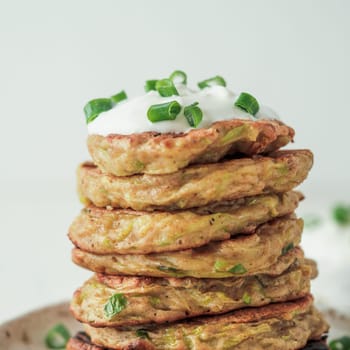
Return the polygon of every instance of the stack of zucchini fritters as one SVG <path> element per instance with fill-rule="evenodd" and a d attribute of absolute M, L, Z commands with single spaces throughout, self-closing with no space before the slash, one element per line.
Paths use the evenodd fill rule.
<path fill-rule="evenodd" d="M 208 128 L 195 129 L 183 134 L 163 134 L 148 132 L 130 135 L 88 136 L 88 147 L 94 163 L 83 163 L 78 169 L 78 186 L 81 197 L 86 205 L 70 228 L 69 236 L 74 244 L 73 262 L 96 273 L 74 295 L 71 306 L 74 316 L 84 324 L 85 333 L 80 333 L 69 341 L 67 349 L 73 350 L 130 349 L 202 350 L 217 349 L 247 349 L 292 350 L 306 348 L 319 348 L 313 341 L 319 341 L 328 328 L 320 313 L 314 308 L 310 290 L 310 280 L 317 275 L 315 264 L 304 256 L 299 246 L 304 222 L 293 214 L 303 196 L 293 189 L 305 179 L 312 165 L 313 157 L 309 150 L 277 151 L 293 139 L 294 130 L 277 120 L 235 120 L 216 122 Z"/>

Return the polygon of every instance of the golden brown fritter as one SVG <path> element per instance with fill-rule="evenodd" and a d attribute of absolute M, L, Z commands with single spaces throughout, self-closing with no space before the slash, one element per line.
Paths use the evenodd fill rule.
<path fill-rule="evenodd" d="M 147 210 L 162 209 L 171 210 L 198 207 L 214 203 L 267 193 L 290 191 L 305 179 L 313 163 L 313 154 L 307 150 L 294 150 L 292 151 L 281 151 L 271 154 L 267 157 L 257 156 L 253 158 L 246 158 L 230 160 L 218 163 L 192 166 L 167 175 L 137 175 L 125 177 L 117 177 L 103 173 L 91 163 L 83 163 L 78 170 L 78 188 L 82 201 L 86 204 L 92 203 L 98 207 L 111 207 L 131 208 L 135 210 Z"/>
<path fill-rule="evenodd" d="M 166 174 L 175 172 L 191 164 L 198 163 L 215 163 L 228 154 L 242 153 L 249 156 L 274 151 L 292 141 L 294 136 L 294 130 L 277 120 L 241 120 L 235 119 L 233 120 L 216 122 L 208 128 L 194 129 L 187 133 L 163 133 L 147 132 L 129 135 L 118 135 L 114 134 L 106 136 L 92 135 L 88 137 L 88 148 L 94 162 L 105 172 L 120 176 L 124 176 L 143 173 L 152 174 Z"/>
<path fill-rule="evenodd" d="M 74 244 L 82 250 L 98 254 L 143 254 L 181 250 L 198 247 L 207 244 L 212 241 L 224 240 L 238 234 L 251 233 L 258 225 L 278 217 L 294 212 L 302 196 L 300 192 L 288 192 L 279 194 L 267 194 L 239 199 L 229 202 L 184 211 L 162 212 L 146 212 L 118 209 L 104 209 L 91 206 L 83 209 L 79 216 L 73 222 L 69 230 L 69 237 Z"/>
<path fill-rule="evenodd" d="M 219 316 L 203 317 L 182 322 L 154 326 L 150 325 L 117 328 L 95 328 L 84 324 L 85 332 L 91 337 L 92 343 L 108 348 L 119 350 L 133 349 L 174 350 L 192 349 L 197 350 L 244 350 L 248 349 L 291 350 L 299 349 L 305 346 L 309 340 L 318 339 L 328 330 L 328 326 L 322 316 L 312 305 L 312 296 L 307 296 L 292 302 L 278 303 L 256 308 L 238 310 Z"/>
<path fill-rule="evenodd" d="M 84 332 L 78 332 L 74 337 L 70 339 L 67 345 L 67 350 L 111 350 L 110 348 L 102 347 L 92 344 L 89 336 Z M 306 345 L 301 349 L 294 349 L 297 350 L 329 350 L 329 347 L 327 345 L 327 337 L 326 335 L 321 338 L 317 340 L 312 340 L 308 341 Z M 130 344 L 127 350 L 141 350 L 150 349 L 147 344 Z"/>
<path fill-rule="evenodd" d="M 75 263 L 88 269 L 97 272 L 115 275 L 130 275 L 160 277 L 184 277 L 209 278 L 223 278 L 237 276 L 248 276 L 260 273 L 280 274 L 283 270 L 278 272 L 274 265 L 278 262 L 280 257 L 285 255 L 299 244 L 303 227 L 303 220 L 287 217 L 277 219 L 262 225 L 251 235 L 238 236 L 233 239 L 217 242 L 213 242 L 201 247 L 173 252 L 167 252 L 142 255 L 98 255 L 82 251 L 77 248 L 73 249 L 72 259 Z M 289 263 L 284 270 L 295 260 L 285 259 Z"/>
<path fill-rule="evenodd" d="M 306 262 L 298 261 L 279 276 L 260 275 L 219 279 L 171 278 L 129 277 L 99 275 L 92 278 L 76 291 L 71 302 L 71 310 L 75 318 L 82 322 L 87 323 L 95 327 L 110 327 L 135 325 L 139 324 L 162 323 L 176 321 L 197 316 L 219 314 L 246 307 L 255 307 L 262 306 L 267 304 L 297 299 L 306 295 L 310 292 L 310 279 L 315 273 L 315 266 Z M 124 295 L 126 302 L 126 306 L 121 312 L 111 317 L 105 313 L 104 308 L 110 298 L 117 293 Z"/>

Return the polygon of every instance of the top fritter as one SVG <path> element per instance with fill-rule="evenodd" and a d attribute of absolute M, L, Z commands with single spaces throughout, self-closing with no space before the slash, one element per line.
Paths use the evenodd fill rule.
<path fill-rule="evenodd" d="M 277 150 L 293 140 L 294 130 L 281 122 L 273 111 L 267 107 L 261 106 L 254 97 L 247 93 L 235 94 L 227 89 L 224 79 L 218 76 L 198 83 L 199 91 L 188 89 L 186 75 L 180 71 L 176 71 L 167 79 L 146 81 L 146 94 L 129 100 L 123 91 L 109 98 L 92 100 L 84 108 L 88 125 L 88 147 L 93 160 L 102 171 L 118 176 L 124 176 L 141 173 L 152 174 L 163 174 L 172 173 L 191 164 L 216 162 L 225 156 L 239 153 L 250 155 L 265 153 Z"/>

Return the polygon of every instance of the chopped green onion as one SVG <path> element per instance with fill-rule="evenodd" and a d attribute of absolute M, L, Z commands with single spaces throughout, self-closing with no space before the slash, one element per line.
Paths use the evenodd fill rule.
<path fill-rule="evenodd" d="M 116 293 L 110 297 L 107 303 L 105 304 L 104 309 L 105 316 L 109 319 L 113 318 L 116 314 L 120 313 L 123 309 L 125 309 L 127 304 L 127 300 L 124 296 L 124 295 L 120 293 Z"/>
<path fill-rule="evenodd" d="M 176 70 L 170 75 L 169 79 L 173 81 L 174 83 L 178 83 L 186 85 L 187 83 L 187 74 L 180 70 Z"/>
<path fill-rule="evenodd" d="M 50 349 L 65 349 L 66 345 L 68 341 L 71 336 L 70 333 L 66 327 L 62 324 L 58 324 L 49 330 L 45 338 L 45 342 L 46 346 Z"/>
<path fill-rule="evenodd" d="M 332 340 L 329 344 L 331 350 L 350 350 L 350 337 L 346 336 L 343 336 L 343 337 L 336 339 Z"/>
<path fill-rule="evenodd" d="M 226 83 L 224 79 L 220 76 L 216 76 L 202 81 L 198 83 L 198 87 L 201 89 L 203 89 L 207 87 L 219 85 L 222 86 L 226 86 Z"/>
<path fill-rule="evenodd" d="M 147 80 L 145 83 L 145 88 L 144 86 L 145 92 L 148 92 L 152 90 L 156 90 L 156 84 L 158 80 Z"/>
<path fill-rule="evenodd" d="M 111 97 L 112 102 L 115 104 L 116 104 L 126 99 L 127 99 L 127 95 L 123 89 L 122 91 L 112 96 Z"/>
<path fill-rule="evenodd" d="M 219 272 L 223 270 L 227 266 L 227 262 L 225 260 L 221 260 L 219 259 L 215 261 L 214 266 L 215 271 Z"/>
<path fill-rule="evenodd" d="M 313 214 L 303 215 L 304 226 L 307 228 L 311 228 L 319 226 L 322 222 L 322 219 L 317 215 Z"/>
<path fill-rule="evenodd" d="M 148 119 L 152 122 L 156 122 L 168 120 L 174 120 L 180 112 L 181 108 L 180 104 L 176 101 L 172 101 L 166 103 L 154 105 L 150 106 L 147 112 Z"/>
<path fill-rule="evenodd" d="M 90 101 L 85 105 L 84 110 L 85 115 L 87 124 L 91 122 L 97 118 L 99 114 L 105 111 L 109 110 L 113 108 L 113 104 L 111 99 L 107 98 L 98 98 L 100 99 L 95 99 Z"/>
<path fill-rule="evenodd" d="M 179 272 L 179 270 L 175 268 L 161 265 L 156 268 L 161 271 L 175 273 Z"/>
<path fill-rule="evenodd" d="M 257 101 L 253 96 L 248 93 L 244 92 L 242 92 L 234 104 L 235 106 L 240 108 L 253 115 L 255 115 L 259 110 L 259 105 Z"/>
<path fill-rule="evenodd" d="M 158 80 L 155 85 L 156 89 L 162 97 L 167 97 L 175 95 L 179 95 L 177 90 L 172 80 L 168 79 L 161 79 L 163 80 Z"/>
<path fill-rule="evenodd" d="M 248 305 L 251 303 L 251 296 L 246 292 L 245 292 L 242 298 L 243 302 Z"/>
<path fill-rule="evenodd" d="M 188 122 L 191 127 L 197 127 L 200 123 L 202 120 L 203 114 L 201 110 L 198 106 L 198 102 L 196 102 L 184 108 L 184 115 Z"/>
<path fill-rule="evenodd" d="M 333 217 L 337 224 L 342 225 L 340 226 L 345 226 L 350 224 L 350 206 L 346 206 L 342 204 L 338 204 L 333 210 Z"/>
<path fill-rule="evenodd" d="M 148 330 L 143 329 L 139 329 L 137 330 L 136 331 L 136 336 L 142 339 L 150 339 L 150 337 L 147 331 Z"/>
<path fill-rule="evenodd" d="M 294 248 L 294 242 L 293 244 L 292 242 L 288 244 L 282 248 L 282 253 L 281 251 L 282 255 L 283 255 L 287 254 L 290 250 Z"/>
<path fill-rule="evenodd" d="M 242 264 L 238 264 L 236 265 L 230 269 L 229 268 L 228 272 L 236 274 L 243 274 L 248 271 L 246 269 Z"/>

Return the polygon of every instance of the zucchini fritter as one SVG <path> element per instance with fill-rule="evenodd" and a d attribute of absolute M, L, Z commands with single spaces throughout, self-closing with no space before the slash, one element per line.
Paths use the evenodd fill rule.
<path fill-rule="evenodd" d="M 294 150 L 292 151 L 281 151 L 271 154 L 267 157 L 257 156 L 253 158 L 246 158 L 230 160 L 218 163 L 192 166 L 171 174 L 161 175 L 137 175 L 125 177 L 118 177 L 101 172 L 97 167 L 90 163 L 83 163 L 78 170 L 78 189 L 82 201 L 86 204 L 92 203 L 98 207 L 110 207 L 131 208 L 135 210 L 145 210 L 164 209 L 168 210 L 183 209 L 203 206 L 214 203 L 267 193 L 290 191 L 305 179 L 313 163 L 313 154 L 307 150 Z"/>
<path fill-rule="evenodd" d="M 70 339 L 66 349 L 69 350 L 110 350 L 112 349 L 98 346 L 91 343 L 90 337 L 84 332 L 78 332 L 74 337 Z M 326 340 L 328 339 L 326 335 L 320 339 L 316 340 L 311 340 L 301 349 L 294 349 L 297 350 L 329 350 Z M 130 350 L 142 350 L 149 349 L 142 344 L 140 348 L 139 344 L 135 345 L 134 344 L 127 348 Z"/>
<path fill-rule="evenodd" d="M 129 135 L 117 135 L 113 134 L 105 137 L 100 135 L 89 135 L 88 140 L 88 148 L 93 160 L 103 171 L 119 176 L 124 176 L 142 173 L 155 174 L 165 174 L 175 172 L 191 164 L 198 163 L 210 163 L 217 162 L 227 154 L 242 153 L 250 156 L 256 154 L 274 151 L 292 141 L 294 136 L 294 130 L 277 120 L 241 120 L 235 119 L 228 121 L 220 121 L 213 124 L 208 128 L 194 129 L 187 133 L 174 134 L 170 133 L 161 134 L 152 132 L 147 132 Z"/>
<path fill-rule="evenodd" d="M 95 327 L 111 327 L 131 325 L 169 322 L 202 315 L 219 314 L 246 307 L 256 307 L 268 304 L 296 299 L 307 295 L 310 290 L 310 278 L 316 275 L 316 268 L 314 263 L 310 263 L 306 260 L 294 263 L 288 270 L 277 276 L 260 275 L 244 277 L 237 277 L 221 279 L 170 278 L 128 277 L 98 275 L 91 278 L 80 288 L 75 293 L 71 303 L 71 309 L 75 318 L 82 322 L 87 323 Z M 119 313 L 110 318 L 104 313 L 104 308 L 109 299 L 116 293 L 121 293 L 126 299 L 126 307 Z"/>
<path fill-rule="evenodd" d="M 283 271 L 276 271 L 274 266 L 283 256 L 288 264 L 285 269 L 294 261 L 287 253 L 293 251 L 293 247 L 297 247 L 300 242 L 303 225 L 302 219 L 286 217 L 269 222 L 258 227 L 254 234 L 238 236 L 233 239 L 217 242 L 213 242 L 201 247 L 174 252 L 167 252 L 142 255 L 98 255 L 86 252 L 77 248 L 73 249 L 73 261 L 77 264 L 93 271 L 115 275 L 128 275 L 165 277 L 223 278 L 237 276 L 248 276 L 261 273 L 279 274 Z"/>
<path fill-rule="evenodd" d="M 221 316 L 203 317 L 182 322 L 159 325 L 149 325 L 125 327 L 121 329 L 113 328 L 97 328 L 84 324 L 85 332 L 91 337 L 92 343 L 115 350 L 137 349 L 162 350 L 181 350 L 185 349 L 200 350 L 244 350 L 248 349 L 265 350 L 293 350 L 303 348 L 309 340 L 318 339 L 328 330 L 328 326 L 322 316 L 312 305 L 312 296 L 307 296 L 295 301 L 268 305 L 263 307 L 237 310 Z"/>
<path fill-rule="evenodd" d="M 280 194 L 268 194 L 240 199 L 230 202 L 184 211 L 164 212 L 146 212 L 118 209 L 111 210 L 93 207 L 84 208 L 81 213 L 72 224 L 69 230 L 69 237 L 74 244 L 82 250 L 98 254 L 143 254 L 182 250 L 201 246 L 213 241 L 225 240 L 234 235 L 253 232 L 257 226 L 270 220 L 293 212 L 302 198 L 301 192 L 288 192 Z"/>

